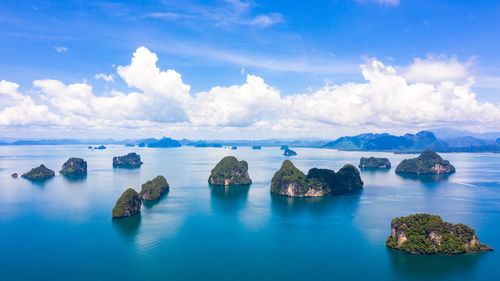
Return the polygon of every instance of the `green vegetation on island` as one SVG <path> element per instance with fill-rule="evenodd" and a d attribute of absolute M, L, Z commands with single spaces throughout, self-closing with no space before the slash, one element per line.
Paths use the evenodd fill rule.
<path fill-rule="evenodd" d="M 416 158 L 403 160 L 396 168 L 396 173 L 422 174 L 449 174 L 455 172 L 455 166 L 451 165 L 449 161 L 443 159 L 437 154 L 432 150 L 426 150 Z"/>
<path fill-rule="evenodd" d="M 27 179 L 34 180 L 44 180 L 54 176 L 55 175 L 54 171 L 51 170 L 46 167 L 43 164 L 38 167 L 32 169 L 28 172 L 23 174 L 22 177 Z"/>
<path fill-rule="evenodd" d="M 391 236 L 387 238 L 386 243 L 387 247 L 413 254 L 437 254 L 454 255 L 478 251 L 489 251 L 494 249 L 479 242 L 478 238 L 475 234 L 475 230 L 463 224 L 453 224 L 448 222 L 444 222 L 439 216 L 423 213 L 421 214 L 416 214 L 404 217 L 394 218 L 391 222 Z"/>
<path fill-rule="evenodd" d="M 142 161 L 141 163 L 140 155 L 139 155 L 134 152 L 133 152 L 123 156 L 117 156 L 113 157 L 113 166 L 120 167 L 137 167 L 144 163 Z"/>
<path fill-rule="evenodd" d="M 70 158 L 64 163 L 60 172 L 60 173 L 64 175 L 75 174 L 86 174 L 87 172 L 87 162 L 80 158 Z"/>
<path fill-rule="evenodd" d="M 298 154 L 295 151 L 288 148 L 287 147 L 284 151 L 283 155 L 286 156 L 294 156 Z"/>
<path fill-rule="evenodd" d="M 231 156 L 226 156 L 211 170 L 211 174 L 208 181 L 212 185 L 244 185 L 252 183 L 248 173 L 248 163 L 245 161 L 238 161 L 235 157 Z"/>
<path fill-rule="evenodd" d="M 132 188 L 128 188 L 120 197 L 116 203 L 112 211 L 112 218 L 118 218 L 129 217 L 139 213 L 141 208 L 142 202 L 140 198 L 138 193 Z"/>
<path fill-rule="evenodd" d="M 333 170 L 313 168 L 309 170 L 307 176 L 301 171 L 295 167 L 291 161 L 285 160 L 280 169 L 273 176 L 270 189 L 271 193 L 279 195 L 294 197 L 318 197 L 328 195 L 338 195 L 357 192 L 361 190 L 363 185 L 358 168 L 351 165 L 346 165 L 336 173 Z"/>
<path fill-rule="evenodd" d="M 164 194 L 169 190 L 169 185 L 167 181 L 163 176 L 159 175 L 152 180 L 150 180 L 143 184 L 141 189 L 140 196 L 143 200 L 158 200 Z"/>
<path fill-rule="evenodd" d="M 387 169 L 391 168 L 391 164 L 388 158 L 381 158 L 371 157 L 367 158 L 363 156 L 360 160 L 359 168 L 372 169 Z"/>

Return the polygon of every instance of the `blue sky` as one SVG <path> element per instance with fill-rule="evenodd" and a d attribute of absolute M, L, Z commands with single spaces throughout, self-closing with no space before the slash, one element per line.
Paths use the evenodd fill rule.
<path fill-rule="evenodd" d="M 326 127 L 326 133 L 317 137 L 329 137 L 335 132 L 351 132 L 371 130 L 413 130 L 441 126 L 494 131 L 499 101 L 500 73 L 498 47 L 500 40 L 500 1 L 425 1 L 383 0 L 277 1 L 243 1 L 239 0 L 199 1 L 182 1 L 107 1 L 23 1 L 8 1 L 0 6 L 0 79 L 17 84 L 17 92 L 31 98 L 35 106 L 46 106 L 48 111 L 60 117 L 58 121 L 50 122 L 7 120 L 2 123 L 8 136 L 16 136 L 36 127 L 33 137 L 69 132 L 77 137 L 87 131 L 75 125 L 75 112 L 68 113 L 47 101 L 53 92 L 34 85 L 34 81 L 46 79 L 56 80 L 67 86 L 80 83 L 92 86 L 92 96 L 105 97 L 113 91 L 128 93 L 135 91 L 148 95 L 147 91 L 117 74 L 117 67 L 129 65 L 134 52 L 142 46 L 159 58 L 156 65 L 161 71 L 173 70 L 182 77 L 182 83 L 190 86 L 188 94 L 196 97 L 199 92 L 209 92 L 216 87 L 242 86 L 248 82 L 248 74 L 262 78 L 266 85 L 278 91 L 284 112 L 291 109 L 298 116 L 309 115 L 298 111 L 285 101 L 287 96 L 303 95 L 305 99 L 331 86 L 367 82 L 360 65 L 369 64 L 374 60 L 394 68 L 409 84 L 423 82 L 438 86 L 440 82 L 452 80 L 460 87 L 467 78 L 474 77 L 474 83 L 468 86 L 475 102 L 492 104 L 494 111 L 490 116 L 484 116 L 491 108 L 482 104 L 473 113 L 451 107 L 449 114 L 478 114 L 473 123 L 453 115 L 419 114 L 419 122 L 405 124 L 404 118 L 397 123 L 387 122 L 379 126 L 368 120 L 376 116 L 381 118 L 379 104 L 371 108 L 366 120 L 330 119 L 325 115 L 286 121 L 282 116 L 259 117 L 249 116 L 254 122 L 235 123 L 227 120 L 196 123 L 196 117 L 190 115 L 182 120 L 163 112 L 162 118 L 143 116 L 135 118 L 135 124 L 128 118 L 120 128 L 111 128 L 124 137 L 143 125 L 142 121 L 159 122 L 153 126 L 164 125 L 159 131 L 141 130 L 142 134 L 211 137 L 227 131 L 227 136 L 245 136 L 242 129 L 248 127 L 250 132 L 259 136 L 287 136 L 297 127 L 287 128 L 286 124 L 304 122 L 303 126 Z M 436 71 L 436 80 L 409 74 L 427 72 L 428 68 Z M 113 75 L 113 82 L 95 78 L 96 74 Z M 174 98 L 176 103 L 187 103 L 180 109 L 171 112 L 186 111 L 192 101 L 180 101 Z M 411 71 L 419 60 L 425 67 Z M 109 128 L 95 127 L 102 136 Z M 441 78 L 442 72 L 459 74 Z M 441 62 L 443 67 L 424 68 Z M 364 103 L 374 101 L 366 94 Z M 270 123 L 260 128 L 258 123 L 264 121 Z M 166 93 L 169 99 L 166 103 L 172 104 L 172 96 Z M 339 105 L 334 104 L 329 110 L 335 111 Z M 310 136 L 310 131 L 296 134 Z"/>

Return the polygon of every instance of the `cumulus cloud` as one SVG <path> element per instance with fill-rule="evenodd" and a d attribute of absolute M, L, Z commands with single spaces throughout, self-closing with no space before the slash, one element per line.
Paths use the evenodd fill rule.
<path fill-rule="evenodd" d="M 454 59 L 442 61 L 434 59 L 415 60 L 413 64 L 404 68 L 388 66 L 375 59 L 360 66 L 365 82 L 328 85 L 314 92 L 303 94 L 283 95 L 278 89 L 267 84 L 263 78 L 249 74 L 244 84 L 225 87 L 216 86 L 207 91 L 192 94 L 190 86 L 184 83 L 180 74 L 174 70 L 162 70 L 157 66 L 158 56 L 143 46 L 134 51 L 130 64 L 117 67 L 117 74 L 131 89 L 129 94 L 114 90 L 108 93 L 97 95 L 87 82 L 70 84 L 48 79 L 34 81 L 34 89 L 28 95 L 18 92 L 19 85 L 5 81 L 0 82 L 0 96 L 3 102 L 0 108 L 0 126 L 37 125 L 43 127 L 49 125 L 69 128 L 118 130 L 129 129 L 169 129 L 181 131 L 211 130 L 215 133 L 228 132 L 239 133 L 243 130 L 252 130 L 272 132 L 291 132 L 301 136 L 304 131 L 310 136 L 319 135 L 327 129 L 332 130 L 339 127 L 403 128 L 424 128 L 439 125 L 496 126 L 500 120 L 500 106 L 485 102 L 479 102 L 471 89 L 475 79 L 467 74 L 467 63 L 461 63 Z M 423 75 L 423 69 L 448 73 L 435 78 Z M 31 98 L 36 94 L 37 103 Z"/>
<path fill-rule="evenodd" d="M 94 78 L 98 80 L 99 79 L 101 79 L 107 82 L 114 82 L 114 78 L 112 74 L 107 75 L 103 73 L 99 73 L 95 75 Z"/>
<path fill-rule="evenodd" d="M 471 64 L 471 60 L 465 63 L 460 62 L 455 58 L 448 59 L 429 56 L 428 58 L 424 59 L 416 58 L 412 64 L 403 70 L 403 75 L 408 81 L 413 82 L 438 83 L 444 81 L 462 81 L 470 76 L 468 72 L 468 69 Z"/>

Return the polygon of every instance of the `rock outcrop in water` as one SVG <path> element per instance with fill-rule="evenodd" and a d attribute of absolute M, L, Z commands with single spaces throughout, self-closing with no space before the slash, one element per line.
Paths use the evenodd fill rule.
<path fill-rule="evenodd" d="M 260 150 L 261 148 L 261 146 L 257 145 L 252 146 L 252 149 L 255 150 Z"/>
<path fill-rule="evenodd" d="M 363 156 L 360 160 L 359 168 L 374 169 L 387 169 L 391 168 L 391 164 L 388 158 L 379 158 L 371 157 L 367 158 Z"/>
<path fill-rule="evenodd" d="M 270 190 L 274 194 L 293 197 L 319 197 L 327 195 L 338 195 L 357 192 L 361 190 L 363 185 L 358 169 L 351 165 L 346 165 L 336 173 L 332 170 L 328 169 L 324 169 L 312 168 L 307 175 L 295 167 L 291 161 L 285 159 L 279 171 L 277 171 L 273 177 Z"/>
<path fill-rule="evenodd" d="M 248 173 L 248 163 L 245 161 L 238 161 L 235 157 L 231 156 L 227 156 L 222 159 L 212 170 L 208 181 L 212 185 L 223 185 L 227 186 L 232 185 L 244 185 L 252 183 Z"/>
<path fill-rule="evenodd" d="M 455 166 L 451 165 L 449 161 L 443 159 L 437 154 L 432 150 L 426 150 L 416 158 L 403 160 L 396 168 L 396 173 L 421 174 L 449 174 L 455 172 Z"/>
<path fill-rule="evenodd" d="M 12 174 L 11 175 L 12 178 L 17 178 L 18 176 L 18 174 L 16 173 L 14 173 Z"/>
<path fill-rule="evenodd" d="M 129 188 L 122 194 L 116 203 L 112 211 L 112 218 L 118 218 L 129 217 L 140 213 L 142 203 L 138 193 L 133 189 Z"/>
<path fill-rule="evenodd" d="M 394 218 L 391 223 L 391 235 L 386 241 L 386 247 L 393 248 L 405 252 L 413 254 L 438 254 L 453 255 L 479 251 L 489 251 L 494 249 L 479 242 L 478 238 L 475 234 L 475 230 L 463 224 L 455 224 L 444 222 L 438 215 L 422 214 L 416 214 L 404 217 Z"/>
<path fill-rule="evenodd" d="M 65 175 L 76 174 L 86 174 L 87 172 L 87 162 L 80 158 L 70 158 L 64 163 L 60 172 L 60 173 Z"/>
<path fill-rule="evenodd" d="M 143 184 L 141 189 L 140 196 L 143 200 L 158 200 L 164 194 L 169 191 L 169 185 L 167 181 L 163 176 L 160 175 L 158 176 L 152 180 L 150 180 Z"/>
<path fill-rule="evenodd" d="M 44 180 L 52 177 L 56 174 L 51 170 L 46 167 L 43 164 L 38 167 L 34 168 L 28 172 L 23 174 L 22 177 L 27 179 L 34 180 Z"/>
<path fill-rule="evenodd" d="M 113 157 L 113 166 L 120 167 L 137 167 L 144 163 L 142 161 L 141 163 L 140 155 L 137 154 L 133 152 L 123 156 L 119 156 Z"/>
<path fill-rule="evenodd" d="M 298 154 L 295 151 L 288 148 L 287 147 L 284 151 L 283 155 L 286 156 L 294 156 Z"/>

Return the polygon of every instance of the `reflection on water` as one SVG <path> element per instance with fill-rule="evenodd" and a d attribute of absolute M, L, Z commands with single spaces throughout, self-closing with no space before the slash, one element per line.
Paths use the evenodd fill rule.
<path fill-rule="evenodd" d="M 402 173 L 398 173 L 396 174 L 404 179 L 425 182 L 434 182 L 447 181 L 451 175 L 449 174 L 420 174 Z"/>
<path fill-rule="evenodd" d="M 360 171 L 364 173 L 370 174 L 377 173 L 387 173 L 392 170 L 390 169 L 392 168 L 359 168 Z"/>
<path fill-rule="evenodd" d="M 142 218 L 140 214 L 138 214 L 131 217 L 121 218 L 114 218 L 112 219 L 112 223 L 115 229 L 125 238 L 130 239 L 135 237 L 138 232 L 141 221 Z"/>
<path fill-rule="evenodd" d="M 229 211 L 232 213 L 241 209 L 246 205 L 248 193 L 251 185 L 238 185 L 236 186 L 210 186 L 211 192 L 211 202 L 213 208 L 222 211 Z"/>
<path fill-rule="evenodd" d="M 54 175 L 53 177 L 42 179 L 32 179 L 22 178 L 32 183 L 33 185 L 41 187 L 44 187 L 47 183 L 51 182 L 54 178 Z"/>
<path fill-rule="evenodd" d="M 86 181 L 87 175 L 88 174 L 85 173 L 81 174 L 68 174 L 62 175 L 63 179 L 69 183 L 73 183 L 84 182 Z"/>
<path fill-rule="evenodd" d="M 441 255 L 414 255 L 402 252 L 392 249 L 387 249 L 388 254 L 391 262 L 391 265 L 395 271 L 399 271 L 405 275 L 410 275 L 424 281 L 429 278 L 436 279 L 449 277 L 449 275 L 460 275 L 461 272 L 466 272 L 470 274 L 474 272 L 474 268 L 480 259 L 490 253 L 471 253 L 453 256 Z"/>
<path fill-rule="evenodd" d="M 336 212 L 352 214 L 356 211 L 361 196 L 361 192 L 355 194 L 334 196 L 314 197 L 306 197 L 300 198 L 283 196 L 271 194 L 271 201 L 272 207 L 271 209 L 274 213 L 285 216 L 294 216 L 302 212 L 309 213 L 315 216 L 322 216 L 326 214 L 331 214 Z"/>

